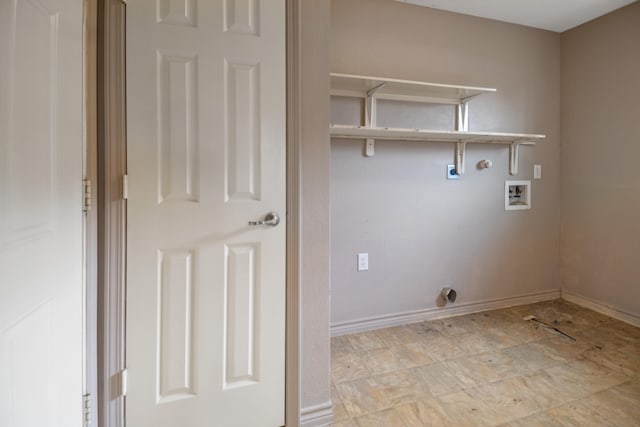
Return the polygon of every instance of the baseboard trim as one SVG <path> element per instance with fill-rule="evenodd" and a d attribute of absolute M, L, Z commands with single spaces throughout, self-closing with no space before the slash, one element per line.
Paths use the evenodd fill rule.
<path fill-rule="evenodd" d="M 633 314 L 610 305 L 592 299 L 587 297 L 564 290 L 562 290 L 561 295 L 562 298 L 568 301 L 600 313 L 613 318 L 630 324 L 635 326 L 640 327 L 640 316 Z"/>
<path fill-rule="evenodd" d="M 480 301 L 463 304 L 456 304 L 451 306 L 431 308 L 427 309 L 379 316 L 332 324 L 330 330 L 331 336 L 337 336 L 366 331 L 424 321 L 457 316 L 479 312 L 504 308 L 549 300 L 557 299 L 561 297 L 561 290 L 557 290 L 545 291 L 519 296 Z"/>
<path fill-rule="evenodd" d="M 332 401 L 328 401 L 317 405 L 306 407 L 301 409 L 300 427 L 322 427 L 330 425 L 333 420 Z"/>

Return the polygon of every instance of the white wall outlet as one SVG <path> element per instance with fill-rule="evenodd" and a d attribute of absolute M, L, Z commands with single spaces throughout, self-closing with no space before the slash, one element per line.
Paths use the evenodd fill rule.
<path fill-rule="evenodd" d="M 534 179 L 541 179 L 542 177 L 542 165 L 540 164 L 534 164 Z"/>
<path fill-rule="evenodd" d="M 368 271 L 368 253 L 358 253 L 357 256 L 358 263 L 357 266 L 357 271 Z"/>
<path fill-rule="evenodd" d="M 460 175 L 456 172 L 455 165 L 447 165 L 447 172 L 446 179 L 451 180 L 456 180 L 460 179 Z"/>

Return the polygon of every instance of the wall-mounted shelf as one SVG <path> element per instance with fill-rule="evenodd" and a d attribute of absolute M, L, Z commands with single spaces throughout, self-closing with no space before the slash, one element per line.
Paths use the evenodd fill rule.
<path fill-rule="evenodd" d="M 433 142 L 460 142 L 506 144 L 516 143 L 526 145 L 534 145 L 536 140 L 544 139 L 546 135 L 532 134 L 463 131 L 392 128 L 376 128 L 361 126 L 335 125 L 331 125 L 330 132 L 332 137 L 353 139 L 372 138 L 382 140 L 403 140 Z"/>
<path fill-rule="evenodd" d="M 374 156 L 375 140 L 397 140 L 431 142 L 451 142 L 456 144 L 455 157 L 455 166 L 458 174 L 464 173 L 466 143 L 502 144 L 510 147 L 509 173 L 515 176 L 518 172 L 518 150 L 520 145 L 535 145 L 536 141 L 544 140 L 545 135 L 535 134 L 484 132 L 468 131 L 468 101 L 481 94 L 495 92 L 497 89 L 431 83 L 331 73 L 331 95 L 363 98 L 365 102 L 365 126 L 330 125 L 330 133 L 333 138 L 365 139 L 365 156 Z M 456 105 L 456 130 L 407 129 L 401 128 L 376 127 L 377 115 L 377 99 Z"/>
<path fill-rule="evenodd" d="M 338 96 L 365 97 L 374 93 L 378 99 L 383 99 L 421 102 L 426 102 L 457 105 L 481 94 L 496 92 L 495 88 L 487 88 L 441 84 L 364 76 L 344 74 L 331 73 L 331 95 Z"/>

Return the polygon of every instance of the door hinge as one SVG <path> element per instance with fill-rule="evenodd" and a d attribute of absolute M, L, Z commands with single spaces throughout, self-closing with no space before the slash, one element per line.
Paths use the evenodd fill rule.
<path fill-rule="evenodd" d="M 119 396 L 126 396 L 127 392 L 127 370 L 126 368 L 122 370 L 116 375 L 117 392 L 116 395 Z"/>
<path fill-rule="evenodd" d="M 84 179 L 83 182 L 84 191 L 83 202 L 83 212 L 87 213 L 91 210 L 92 204 L 92 187 L 91 180 L 87 179 Z"/>
<path fill-rule="evenodd" d="M 128 198 L 128 176 L 129 175 L 125 174 L 122 179 L 122 198 L 125 200 L 129 199 Z"/>
<path fill-rule="evenodd" d="M 83 427 L 87 427 L 90 426 L 91 422 L 91 395 L 87 393 L 83 395 Z"/>

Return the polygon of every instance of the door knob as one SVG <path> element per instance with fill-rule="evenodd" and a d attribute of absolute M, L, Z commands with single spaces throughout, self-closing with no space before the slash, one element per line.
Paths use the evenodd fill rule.
<path fill-rule="evenodd" d="M 263 219 L 259 221 L 249 221 L 248 225 L 253 226 L 260 226 L 262 225 L 274 227 L 278 225 L 280 223 L 280 219 L 277 213 L 275 212 L 270 212 L 265 215 Z"/>

